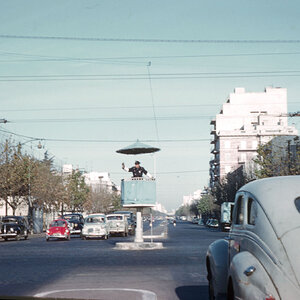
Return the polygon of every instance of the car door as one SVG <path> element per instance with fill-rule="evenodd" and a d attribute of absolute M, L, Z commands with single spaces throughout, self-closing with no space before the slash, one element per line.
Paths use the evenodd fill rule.
<path fill-rule="evenodd" d="M 235 255 L 241 251 L 241 246 L 242 244 L 245 227 L 246 205 L 246 196 L 244 192 L 240 192 L 242 193 L 238 193 L 236 197 L 235 206 L 233 214 L 233 219 L 232 226 L 231 230 L 229 234 L 229 265 Z"/>

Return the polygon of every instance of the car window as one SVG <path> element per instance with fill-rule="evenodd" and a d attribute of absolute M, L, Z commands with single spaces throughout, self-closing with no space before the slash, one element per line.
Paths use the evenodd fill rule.
<path fill-rule="evenodd" d="M 50 226 L 51 227 L 65 227 L 66 223 L 62 221 L 53 221 Z"/>
<path fill-rule="evenodd" d="M 299 197 L 295 199 L 295 204 L 296 208 L 300 214 L 300 197 Z"/>
<path fill-rule="evenodd" d="M 244 218 L 244 205 L 243 196 L 239 196 L 239 197 L 236 204 L 236 210 L 234 223 L 238 225 L 239 225 L 243 224 Z"/>
<path fill-rule="evenodd" d="M 108 215 L 107 220 L 123 220 L 122 216 L 109 216 Z"/>
<path fill-rule="evenodd" d="M 257 206 L 256 201 L 251 198 L 248 198 L 247 207 L 247 223 L 250 225 L 255 225 L 256 215 L 257 217 Z"/>

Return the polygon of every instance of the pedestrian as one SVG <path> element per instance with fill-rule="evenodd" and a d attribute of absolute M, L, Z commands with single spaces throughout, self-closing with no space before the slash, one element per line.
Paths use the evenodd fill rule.
<path fill-rule="evenodd" d="M 152 179 L 154 177 L 144 168 L 140 166 L 140 162 L 139 161 L 135 161 L 135 166 L 128 169 L 129 168 L 126 168 L 124 163 L 122 163 L 122 169 L 127 172 L 132 172 L 133 176 L 131 177 L 136 178 L 142 178 L 144 173 L 148 178 Z"/>

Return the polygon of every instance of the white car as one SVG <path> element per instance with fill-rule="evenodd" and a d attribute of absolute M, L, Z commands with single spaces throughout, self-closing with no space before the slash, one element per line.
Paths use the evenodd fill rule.
<path fill-rule="evenodd" d="M 272 300 L 285 299 L 300 299 L 300 257 L 299 253 L 300 245 L 300 176 L 286 176 L 284 177 L 275 177 L 254 181 L 243 186 L 236 194 L 232 225 L 228 238 L 215 241 L 210 245 L 207 253 L 206 262 L 208 274 L 210 299 L 241 299 L 245 300 L 264 299 Z"/>
<path fill-rule="evenodd" d="M 123 237 L 128 236 L 128 223 L 126 215 L 122 214 L 108 214 L 110 215 L 106 215 L 107 221 L 109 225 L 109 228 L 110 234 L 122 234 Z"/>
<path fill-rule="evenodd" d="M 101 238 L 108 239 L 110 233 L 109 231 L 109 227 L 106 221 L 106 217 L 105 214 L 91 214 L 86 217 L 84 221 L 84 225 L 81 233 L 81 237 L 82 239 L 93 238 Z"/>

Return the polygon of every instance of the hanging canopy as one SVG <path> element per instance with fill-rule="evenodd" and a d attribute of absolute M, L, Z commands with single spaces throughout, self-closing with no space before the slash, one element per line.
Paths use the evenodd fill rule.
<path fill-rule="evenodd" d="M 160 151 L 160 149 L 143 143 L 141 143 L 138 139 L 135 143 L 124 148 L 120 149 L 116 151 L 118 153 L 130 155 L 144 154 L 148 153 L 152 153 Z"/>

